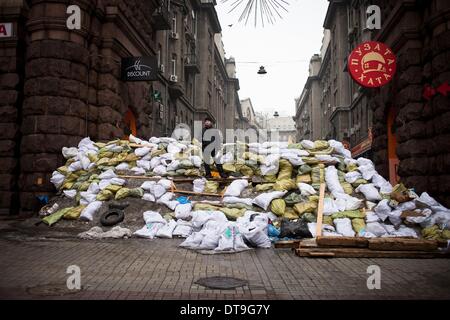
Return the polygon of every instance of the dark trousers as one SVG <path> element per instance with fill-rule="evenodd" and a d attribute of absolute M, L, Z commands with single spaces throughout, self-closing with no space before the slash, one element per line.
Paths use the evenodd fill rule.
<path fill-rule="evenodd" d="M 215 151 L 212 151 L 211 154 L 203 154 L 204 160 L 204 164 L 206 176 L 209 177 L 211 176 L 211 170 L 210 166 L 211 162 L 214 162 L 215 165 L 218 170 L 220 175 L 222 178 L 227 177 L 226 173 L 224 172 L 222 164 L 220 164 L 216 163 L 214 159 L 215 157 Z M 213 161 L 210 160 L 212 159 Z"/>

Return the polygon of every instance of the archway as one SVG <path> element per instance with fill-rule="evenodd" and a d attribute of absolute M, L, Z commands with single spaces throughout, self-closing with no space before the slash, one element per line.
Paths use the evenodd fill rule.
<path fill-rule="evenodd" d="M 399 161 L 396 150 L 397 150 L 397 142 L 395 120 L 397 115 L 397 111 L 395 107 L 390 106 L 388 110 L 387 117 L 388 154 L 388 156 L 389 179 L 391 184 L 396 185 L 400 179 L 398 175 L 398 171 Z"/>
<path fill-rule="evenodd" d="M 123 120 L 124 128 L 124 138 L 126 141 L 131 133 L 133 136 L 137 136 L 136 119 L 135 115 L 129 107 L 127 111 L 127 112 L 126 112 Z"/>

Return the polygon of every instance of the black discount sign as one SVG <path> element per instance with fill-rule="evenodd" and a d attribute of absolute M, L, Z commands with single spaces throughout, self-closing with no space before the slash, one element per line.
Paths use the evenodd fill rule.
<path fill-rule="evenodd" d="M 122 58 L 121 66 L 122 80 L 127 81 L 152 81 L 158 79 L 158 65 L 156 57 L 129 57 L 127 58 Z"/>

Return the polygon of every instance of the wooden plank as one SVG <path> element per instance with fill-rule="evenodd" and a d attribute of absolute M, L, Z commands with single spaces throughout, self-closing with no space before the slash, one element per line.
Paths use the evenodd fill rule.
<path fill-rule="evenodd" d="M 289 240 L 285 241 L 278 241 L 274 243 L 274 247 L 277 248 L 298 248 L 300 241 L 301 240 Z"/>
<path fill-rule="evenodd" d="M 317 215 L 316 236 L 316 237 L 320 237 L 322 234 L 322 227 L 323 215 L 324 203 L 325 187 L 325 183 L 320 184 L 319 199 Z"/>
<path fill-rule="evenodd" d="M 369 249 L 375 250 L 394 251 L 435 251 L 438 249 L 438 245 L 437 241 L 417 239 L 407 239 L 385 238 L 373 238 L 368 240 L 368 245 Z"/>
<path fill-rule="evenodd" d="M 182 194 L 186 194 L 196 196 L 203 196 L 218 197 L 222 197 L 222 195 L 221 194 L 211 193 L 203 193 L 205 192 L 200 193 L 192 191 L 180 190 L 175 190 L 172 192 Z"/>
<path fill-rule="evenodd" d="M 299 248 L 316 248 L 317 246 L 316 239 L 303 239 L 305 240 L 301 240 L 299 244 Z"/>
<path fill-rule="evenodd" d="M 295 250 L 296 255 L 302 257 L 324 257 L 347 258 L 410 258 L 414 259 L 419 258 L 450 258 L 450 253 L 435 252 L 415 251 L 385 251 L 373 250 L 361 248 L 301 248 Z"/>
<path fill-rule="evenodd" d="M 367 248 L 368 246 L 368 239 L 359 237 L 326 237 L 320 236 L 322 237 L 317 237 L 317 245 L 320 247 L 350 247 Z"/>

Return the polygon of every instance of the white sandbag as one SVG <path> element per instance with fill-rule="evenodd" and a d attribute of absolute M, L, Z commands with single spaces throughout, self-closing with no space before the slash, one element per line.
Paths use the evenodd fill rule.
<path fill-rule="evenodd" d="M 423 192 L 420 197 L 416 199 L 416 203 L 418 207 L 420 207 L 431 208 L 433 212 L 445 211 L 450 212 L 450 210 L 442 205 L 438 202 L 426 192 Z"/>
<path fill-rule="evenodd" d="M 405 202 L 401 203 L 395 207 L 396 210 L 405 211 L 411 211 L 416 209 L 417 208 L 416 203 L 415 201 L 407 201 L 409 202 Z"/>
<path fill-rule="evenodd" d="M 161 158 L 159 157 L 155 157 L 150 160 L 150 169 L 152 170 L 156 167 L 161 164 Z"/>
<path fill-rule="evenodd" d="M 130 229 L 124 228 L 119 227 L 121 226 L 116 226 L 111 229 L 112 230 L 106 231 L 104 232 L 101 228 L 96 226 L 85 232 L 78 234 L 78 237 L 82 239 L 86 239 L 90 240 L 97 239 L 106 239 L 110 238 L 115 239 L 126 238 L 124 239 L 131 237 L 132 234 Z"/>
<path fill-rule="evenodd" d="M 228 220 L 223 212 L 219 211 L 206 211 L 201 210 L 197 211 L 193 211 L 191 212 L 192 218 L 191 223 L 192 221 L 192 226 L 195 228 L 200 228 L 206 224 L 207 222 L 212 220 L 223 224 L 228 222 Z"/>
<path fill-rule="evenodd" d="M 132 143 L 140 144 L 144 141 L 142 140 L 141 139 L 136 137 L 131 134 L 129 136 L 129 141 Z"/>
<path fill-rule="evenodd" d="M 356 162 L 358 166 L 364 166 L 368 165 L 370 166 L 374 166 L 374 162 L 373 164 L 372 160 L 362 157 L 361 157 L 357 159 L 356 158 Z"/>
<path fill-rule="evenodd" d="M 253 202 L 253 199 L 249 198 L 242 198 L 236 197 L 228 196 L 223 198 L 223 203 L 226 204 L 237 204 L 237 203 L 246 205 L 251 207 Z"/>
<path fill-rule="evenodd" d="M 165 194 L 167 190 L 166 189 L 165 187 L 157 183 L 158 184 L 151 185 L 149 188 L 149 192 L 155 196 L 155 198 L 159 198 Z"/>
<path fill-rule="evenodd" d="M 342 237 L 342 235 L 336 232 L 335 228 L 332 226 L 327 224 L 323 224 L 322 227 L 322 236 L 338 237 Z M 317 225 L 317 223 L 307 223 L 308 229 L 314 239 L 316 237 Z"/>
<path fill-rule="evenodd" d="M 168 201 L 172 200 L 175 195 L 174 193 L 168 192 L 164 194 L 157 200 L 157 203 L 165 203 L 163 202 Z"/>
<path fill-rule="evenodd" d="M 302 140 L 301 143 L 302 147 L 305 149 L 309 150 L 314 148 L 314 142 L 309 140 Z"/>
<path fill-rule="evenodd" d="M 386 199 L 384 199 L 380 201 L 377 206 L 373 209 L 374 211 L 382 221 L 385 221 L 389 214 L 392 210 L 388 203 L 389 201 Z"/>
<path fill-rule="evenodd" d="M 92 194 L 98 194 L 100 192 L 100 188 L 98 184 L 99 183 L 94 182 L 90 184 L 87 190 L 87 192 L 88 192 Z"/>
<path fill-rule="evenodd" d="M 356 210 L 361 208 L 363 204 L 363 200 L 354 197 L 348 196 L 350 195 L 345 195 L 342 199 L 343 200 L 345 200 L 345 210 L 347 211 Z M 342 200 L 341 199 L 337 199 L 340 200 Z"/>
<path fill-rule="evenodd" d="M 274 199 L 281 198 L 288 192 L 286 191 L 272 191 L 274 192 L 263 193 L 259 195 L 253 200 L 253 204 L 254 204 L 264 209 L 264 210 L 268 210 L 268 208 L 270 204 Z"/>
<path fill-rule="evenodd" d="M 353 171 L 346 173 L 344 177 L 345 177 L 345 181 L 349 183 L 355 183 L 358 179 L 362 179 L 362 174 L 360 172 L 356 171 Z"/>
<path fill-rule="evenodd" d="M 326 197 L 328 198 L 324 198 L 323 204 L 324 202 L 323 215 L 325 216 L 329 216 L 335 213 L 339 212 L 339 210 L 336 205 L 334 200 L 330 198 Z"/>
<path fill-rule="evenodd" d="M 199 193 L 203 192 L 205 187 L 205 185 L 207 180 L 203 178 L 198 178 L 200 179 L 195 179 L 193 182 L 193 191 Z"/>
<path fill-rule="evenodd" d="M 128 163 L 124 162 L 116 166 L 115 167 L 116 170 L 126 170 L 130 169 L 130 167 Z"/>
<path fill-rule="evenodd" d="M 179 246 L 181 247 L 194 249 L 192 248 L 198 248 L 200 245 L 205 235 L 199 232 L 194 232 L 194 233 L 187 237 L 185 241 L 183 241 Z"/>
<path fill-rule="evenodd" d="M 381 220 L 375 212 L 369 211 L 365 213 L 367 214 L 366 215 L 365 219 L 366 223 L 376 222 L 380 222 Z"/>
<path fill-rule="evenodd" d="M 139 176 L 145 175 L 146 172 L 145 169 L 137 167 L 133 167 L 130 171 L 132 171 L 134 175 Z"/>
<path fill-rule="evenodd" d="M 80 201 L 80 205 L 87 205 L 95 201 L 96 201 L 96 194 L 93 194 L 89 192 L 80 192 L 80 197 L 81 195 Z"/>
<path fill-rule="evenodd" d="M 157 231 L 156 236 L 157 237 L 162 238 L 166 238 L 171 239 L 172 237 L 173 232 L 177 225 L 177 224 L 172 218 L 171 220 Z"/>
<path fill-rule="evenodd" d="M 351 158 L 351 152 L 347 149 L 346 149 L 342 143 L 335 140 L 329 140 L 328 142 L 330 146 L 334 149 L 334 152 L 343 156 L 346 158 Z"/>
<path fill-rule="evenodd" d="M 113 178 L 110 180 L 110 184 L 115 185 L 121 186 L 125 185 L 125 180 L 121 178 Z"/>
<path fill-rule="evenodd" d="M 437 225 L 441 227 L 442 228 L 450 229 L 450 211 L 438 211 L 438 212 L 431 216 L 430 221 L 431 219 L 431 225 Z"/>
<path fill-rule="evenodd" d="M 159 144 L 161 141 L 161 139 L 157 137 L 151 137 L 149 140 L 150 143 Z"/>
<path fill-rule="evenodd" d="M 103 180 L 104 179 L 108 179 L 117 178 L 117 176 L 112 169 L 110 169 L 104 172 L 99 175 L 99 179 Z"/>
<path fill-rule="evenodd" d="M 99 189 L 102 190 L 103 190 L 112 183 L 110 183 L 111 181 L 111 179 L 104 179 L 100 181 L 98 185 L 99 185 Z"/>
<path fill-rule="evenodd" d="M 421 224 L 425 222 L 432 214 L 432 213 L 431 209 L 427 209 L 429 208 L 425 209 L 422 210 L 420 209 L 413 210 L 417 213 L 421 215 L 421 216 L 410 217 L 406 217 L 406 219 L 405 220 L 410 223 Z"/>
<path fill-rule="evenodd" d="M 360 184 L 355 190 L 355 191 L 364 194 L 365 198 L 370 201 L 378 201 L 382 200 L 382 198 L 378 191 L 373 184 Z"/>
<path fill-rule="evenodd" d="M 70 199 L 74 199 L 75 198 L 77 194 L 77 190 L 64 190 L 63 192 L 66 197 Z"/>
<path fill-rule="evenodd" d="M 336 164 L 340 162 L 341 161 L 337 158 L 330 155 L 316 155 L 315 158 L 320 161 L 324 163 L 329 165 L 334 164 Z"/>
<path fill-rule="evenodd" d="M 245 244 L 242 236 L 237 225 L 234 223 L 230 222 L 220 236 L 219 240 L 218 245 L 214 251 L 240 251 L 245 250 L 250 248 Z"/>
<path fill-rule="evenodd" d="M 175 171 L 179 169 L 180 167 L 181 162 L 178 160 L 174 160 L 170 162 L 167 166 L 167 171 Z"/>
<path fill-rule="evenodd" d="M 155 196 L 149 193 L 145 193 L 142 197 L 143 200 L 151 202 L 155 202 L 156 200 L 156 198 L 154 197 Z"/>
<path fill-rule="evenodd" d="M 78 145 L 78 150 L 81 151 L 87 151 L 89 150 L 98 151 L 98 148 L 95 146 L 93 141 L 88 137 L 86 137 L 81 140 Z"/>
<path fill-rule="evenodd" d="M 339 181 L 337 169 L 333 166 L 329 166 L 325 168 L 325 181 L 328 189 L 332 194 L 335 198 L 344 198 L 346 195 L 343 188 L 340 183 Z"/>
<path fill-rule="evenodd" d="M 99 211 L 101 207 L 103 202 L 101 201 L 96 201 L 92 202 L 83 209 L 80 215 L 80 220 L 87 221 L 92 221 L 95 214 Z"/>
<path fill-rule="evenodd" d="M 162 186 L 167 190 L 169 190 L 170 189 L 172 185 L 172 181 L 168 179 L 161 179 L 156 183 Z"/>
<path fill-rule="evenodd" d="M 374 208 L 377 204 L 377 203 L 369 201 L 366 201 L 366 208 L 369 210 L 373 210 Z"/>
<path fill-rule="evenodd" d="M 58 189 L 63 185 L 65 178 L 66 177 L 57 171 L 54 171 L 50 180 L 51 183 Z"/>
<path fill-rule="evenodd" d="M 166 167 L 163 165 L 159 165 L 157 166 L 153 169 L 153 173 L 157 174 L 155 175 L 159 175 L 161 176 L 166 175 L 167 171 Z"/>
<path fill-rule="evenodd" d="M 293 156 L 302 157 L 306 157 L 310 155 L 310 154 L 308 151 L 299 149 L 292 149 L 284 148 L 280 150 L 281 156 L 289 154 Z"/>
<path fill-rule="evenodd" d="M 384 227 L 385 225 L 378 222 L 371 222 L 366 224 L 366 229 L 365 227 L 366 232 L 369 232 L 373 234 L 378 237 L 380 237 L 387 234 L 387 231 L 385 227 Z"/>
<path fill-rule="evenodd" d="M 316 190 L 310 185 L 305 183 L 298 183 L 297 185 L 301 193 L 301 195 L 306 197 L 307 196 L 315 195 L 316 194 Z"/>
<path fill-rule="evenodd" d="M 157 183 L 154 181 L 145 181 L 145 182 L 141 184 L 140 188 L 141 188 L 146 191 L 150 191 L 152 186 L 153 186 Z"/>
<path fill-rule="evenodd" d="M 375 174 L 377 173 L 373 165 L 361 165 L 363 166 L 359 166 L 358 169 L 361 173 L 364 180 L 370 181 Z"/>
<path fill-rule="evenodd" d="M 388 215 L 389 221 L 397 228 L 401 225 L 402 221 L 401 217 L 402 211 L 400 210 L 392 210 Z"/>
<path fill-rule="evenodd" d="M 81 162 L 82 161 L 76 161 L 72 163 L 68 166 L 68 171 L 73 172 L 75 172 L 83 169 Z"/>
<path fill-rule="evenodd" d="M 224 196 L 230 196 L 239 197 L 242 192 L 248 185 L 248 180 L 244 179 L 239 179 L 241 180 L 236 180 L 231 183 L 226 189 Z"/>
<path fill-rule="evenodd" d="M 391 184 L 385 179 L 380 175 L 377 173 L 375 174 L 374 174 L 372 178 L 372 182 L 375 187 L 379 188 L 381 193 L 384 194 L 390 194 L 393 190 L 393 188 Z"/>
<path fill-rule="evenodd" d="M 407 227 L 401 224 L 398 230 L 395 230 L 388 235 L 387 234 L 382 236 L 383 237 L 406 237 L 419 238 L 419 236 L 415 230 L 411 228 Z"/>
<path fill-rule="evenodd" d="M 281 157 L 287 160 L 294 166 L 300 166 L 305 164 L 301 157 L 297 155 L 289 153 L 290 154 L 282 154 Z"/>
<path fill-rule="evenodd" d="M 151 148 L 147 147 L 143 147 L 135 149 L 134 153 L 139 157 L 142 157 L 148 154 L 151 150 Z"/>
<path fill-rule="evenodd" d="M 78 152 L 78 149 L 76 147 L 72 147 L 68 148 L 67 147 L 63 147 L 62 149 L 62 153 L 65 159 L 73 158 L 73 157 L 77 156 Z"/>
<path fill-rule="evenodd" d="M 268 166 L 267 166 L 263 164 L 259 166 L 261 167 L 260 168 L 261 174 L 262 176 L 273 175 L 277 174 L 279 170 L 279 165 L 277 164 L 272 165 Z"/>
<path fill-rule="evenodd" d="M 264 165 L 267 166 L 271 166 L 275 165 L 278 169 L 279 159 L 280 161 L 280 155 L 276 154 L 271 154 L 267 156 L 266 155 Z"/>
<path fill-rule="evenodd" d="M 137 160 L 136 162 L 136 166 L 139 168 L 141 168 L 147 171 L 151 170 L 150 169 L 150 161 L 144 160 Z"/>
<path fill-rule="evenodd" d="M 347 237 L 354 237 L 355 235 L 355 233 L 352 227 L 351 220 L 348 218 L 338 218 L 333 220 L 334 224 L 336 227 L 336 231 L 340 234 Z"/>
<path fill-rule="evenodd" d="M 151 223 L 160 223 L 164 224 L 168 223 L 166 221 L 158 212 L 149 210 L 151 211 L 145 211 L 143 214 L 143 218 L 146 224 Z"/>
<path fill-rule="evenodd" d="M 176 227 L 173 232 L 172 235 L 174 237 L 181 237 L 186 238 L 192 234 L 193 230 L 192 225 L 190 222 L 179 219 L 176 223 L 177 223 Z"/>
<path fill-rule="evenodd" d="M 271 246 L 271 242 L 269 236 L 268 238 L 267 230 L 267 226 L 259 225 L 256 227 L 248 229 L 243 232 L 242 233 L 243 237 L 251 244 L 257 247 L 262 248 L 270 248 Z M 241 231 L 243 231 L 242 228 Z"/>
<path fill-rule="evenodd" d="M 174 196 L 174 194 L 169 192 L 167 192 L 159 199 L 156 202 L 159 204 L 163 204 L 167 206 L 168 208 L 172 210 L 172 211 L 176 209 L 176 208 L 179 204 L 179 202 L 175 200 L 171 200 Z"/>
<path fill-rule="evenodd" d="M 202 164 L 202 159 L 198 156 L 190 156 L 189 159 L 194 166 L 198 168 L 200 168 Z"/>
<path fill-rule="evenodd" d="M 178 219 L 189 220 L 187 219 L 191 218 L 192 204 L 190 203 L 186 203 L 184 204 L 180 204 L 176 206 L 175 211 L 175 217 Z"/>
<path fill-rule="evenodd" d="M 165 224 L 161 223 L 148 223 L 142 228 L 138 230 L 133 233 L 134 235 L 139 237 L 151 239 L 154 239 L 157 233 Z"/>

